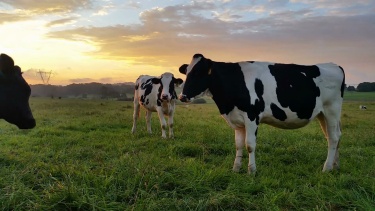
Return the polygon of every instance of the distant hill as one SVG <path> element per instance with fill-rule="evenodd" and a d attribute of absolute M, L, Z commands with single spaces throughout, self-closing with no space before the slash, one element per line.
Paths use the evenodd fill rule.
<path fill-rule="evenodd" d="M 117 98 L 125 100 L 129 99 L 133 96 L 134 92 L 134 86 L 135 84 L 131 82 L 115 84 L 88 83 L 82 84 L 71 84 L 66 86 L 50 85 L 36 84 L 38 85 L 30 85 L 31 89 L 31 97 L 52 97 L 61 98 L 59 97 L 65 98 L 69 97 L 70 98 Z"/>

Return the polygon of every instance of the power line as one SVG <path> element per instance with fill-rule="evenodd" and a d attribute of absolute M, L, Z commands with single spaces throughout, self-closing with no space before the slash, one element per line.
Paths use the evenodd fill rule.
<path fill-rule="evenodd" d="M 49 84 L 49 81 L 51 77 L 52 71 L 52 70 L 48 72 L 49 71 L 42 71 L 40 70 L 36 72 L 39 74 L 39 75 L 44 85 L 45 84 Z"/>

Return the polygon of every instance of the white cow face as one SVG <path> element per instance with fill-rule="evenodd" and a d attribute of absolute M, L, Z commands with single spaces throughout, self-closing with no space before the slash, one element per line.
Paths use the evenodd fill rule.
<path fill-rule="evenodd" d="M 182 102 L 189 102 L 195 98 L 200 97 L 208 90 L 209 84 L 209 77 L 211 73 L 211 65 L 212 61 L 208 59 L 204 58 L 204 56 L 200 54 L 195 54 L 190 64 L 188 65 L 185 64 L 180 67 L 180 72 L 186 75 L 186 80 L 184 85 L 183 90 L 179 97 Z"/>
<path fill-rule="evenodd" d="M 163 73 L 160 78 L 153 78 L 152 81 L 155 84 L 160 84 L 158 95 L 158 98 L 163 101 L 169 101 L 172 99 L 177 97 L 175 93 L 175 86 L 179 85 L 183 83 L 183 80 L 179 78 L 176 79 L 172 73 L 166 72 L 167 73 Z"/>

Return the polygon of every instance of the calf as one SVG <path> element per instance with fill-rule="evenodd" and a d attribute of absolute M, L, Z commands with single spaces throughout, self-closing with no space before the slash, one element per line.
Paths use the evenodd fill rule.
<path fill-rule="evenodd" d="M 244 62 L 232 63 L 216 62 L 206 58 L 200 54 L 196 54 L 189 65 L 180 66 L 180 72 L 187 75 L 183 90 L 179 98 L 184 102 L 189 102 L 194 98 L 208 92 L 211 94 L 222 116 L 235 131 L 236 154 L 233 169 L 236 173 L 240 170 L 243 153 L 242 149 L 245 145 L 249 156 L 248 173 L 256 172 L 255 154 L 257 133 L 259 124 L 264 123 L 283 129 L 293 129 L 303 127 L 317 117 L 328 142 L 328 154 L 322 171 L 328 171 L 339 167 L 339 154 L 338 150 L 341 133 L 340 120 L 345 82 L 345 77 L 343 69 L 335 64 L 330 63 L 307 66 L 292 64 L 283 64 L 264 62 Z"/>
<path fill-rule="evenodd" d="M 175 103 L 177 96 L 175 90 L 175 85 L 179 85 L 183 83 L 183 80 L 179 78 L 178 79 L 174 78 L 173 73 L 166 73 L 162 74 L 160 78 L 146 75 L 141 75 L 136 81 L 135 87 L 134 102 L 134 107 L 133 122 L 132 133 L 134 134 L 136 131 L 136 123 L 139 116 L 140 106 L 144 107 L 146 110 L 146 117 L 147 129 L 150 134 L 151 132 L 151 116 L 152 112 L 157 112 L 160 120 L 162 132 L 162 137 L 166 139 L 166 121 L 164 116 L 168 116 L 169 133 L 169 137 L 172 138 L 174 137 L 173 128 L 173 118 L 175 107 Z"/>
<path fill-rule="evenodd" d="M 31 111 L 29 104 L 29 99 L 31 91 L 30 86 L 26 82 L 22 76 L 21 70 L 19 66 L 14 66 L 14 62 L 12 58 L 5 54 L 1 54 L 0 57 L 0 119 L 3 119 L 10 123 L 16 125 L 20 129 L 30 129 L 35 127 L 36 123 Z"/>
<path fill-rule="evenodd" d="M 363 105 L 361 105 L 359 106 L 360 110 L 367 110 L 367 107 Z"/>

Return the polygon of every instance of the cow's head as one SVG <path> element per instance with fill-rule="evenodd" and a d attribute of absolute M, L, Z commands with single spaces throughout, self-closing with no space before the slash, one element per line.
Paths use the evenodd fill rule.
<path fill-rule="evenodd" d="M 195 54 L 190 64 L 189 65 L 185 64 L 180 67 L 179 70 L 181 73 L 186 75 L 186 78 L 182 93 L 180 94 L 179 99 L 183 102 L 189 102 L 195 98 L 202 96 L 208 90 L 211 71 L 212 61 L 206 58 L 201 54 Z"/>
<path fill-rule="evenodd" d="M 11 124 L 15 124 L 18 128 L 23 129 L 30 129 L 35 127 L 36 123 L 31 111 L 29 104 L 29 99 L 31 91 L 30 86 L 26 82 L 22 76 L 21 70 L 19 66 L 14 66 L 14 62 L 12 58 L 5 54 L 1 54 L 0 57 L 0 118 L 4 119 Z"/>
<path fill-rule="evenodd" d="M 154 78 L 152 79 L 152 83 L 156 84 L 160 84 L 158 95 L 159 99 L 163 101 L 170 101 L 171 99 L 175 99 L 177 98 L 175 90 L 175 86 L 177 86 L 183 83 L 183 80 L 179 78 L 176 79 L 172 73 L 166 72 L 167 73 L 163 73 L 160 78 Z"/>

